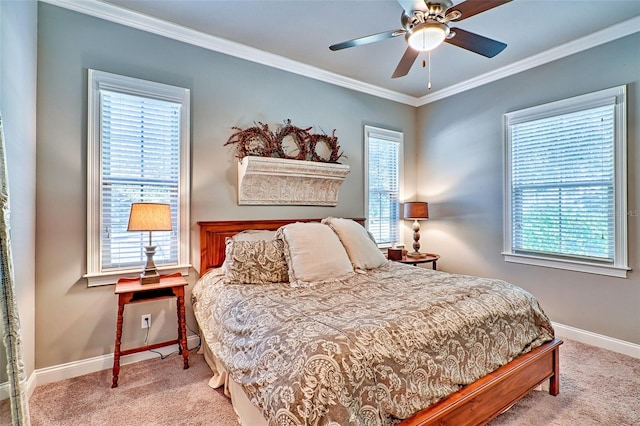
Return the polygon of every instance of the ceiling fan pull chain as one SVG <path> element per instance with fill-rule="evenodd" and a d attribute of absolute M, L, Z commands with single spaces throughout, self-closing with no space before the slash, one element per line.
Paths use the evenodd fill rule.
<path fill-rule="evenodd" d="M 428 90 L 430 90 L 432 86 L 431 81 L 431 70 L 432 66 L 431 61 L 431 51 L 429 51 L 428 54 Z"/>

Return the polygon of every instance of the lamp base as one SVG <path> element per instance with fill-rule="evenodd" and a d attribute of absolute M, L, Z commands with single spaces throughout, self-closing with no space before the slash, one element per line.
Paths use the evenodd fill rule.
<path fill-rule="evenodd" d="M 160 282 L 160 276 L 153 261 L 153 256 L 155 253 L 156 246 L 145 246 L 145 253 L 147 257 L 147 263 L 144 270 L 140 276 L 141 284 L 152 284 Z"/>
<path fill-rule="evenodd" d="M 145 271 L 140 276 L 140 280 L 141 284 L 152 284 L 159 283 L 160 281 L 160 276 L 157 271 L 153 271 L 156 273 L 154 274 L 152 273 L 150 274 Z"/>
<path fill-rule="evenodd" d="M 423 258 L 427 256 L 427 254 L 426 253 L 414 252 L 410 252 L 412 253 L 407 253 L 407 255 L 405 256 L 412 258 Z"/>

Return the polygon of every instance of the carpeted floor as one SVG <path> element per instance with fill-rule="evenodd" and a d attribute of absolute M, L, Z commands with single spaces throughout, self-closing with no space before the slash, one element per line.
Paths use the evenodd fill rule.
<path fill-rule="evenodd" d="M 193 352 L 189 356 L 190 369 L 182 369 L 182 356 L 175 354 L 163 360 L 155 359 L 122 366 L 117 388 L 111 388 L 111 369 L 37 387 L 30 399 L 31 426 L 44 425 L 112 426 L 123 425 L 201 425 L 213 426 L 238 425 L 232 406 L 221 390 L 208 387 L 211 372 L 203 357 Z"/>
<path fill-rule="evenodd" d="M 30 400 L 32 425 L 185 425 L 238 426 L 237 420 L 229 401 L 220 391 L 207 387 L 210 371 L 201 355 L 190 354 L 190 369 L 181 369 L 181 357 L 174 355 L 164 360 L 157 359 L 124 366 L 120 369 L 119 388 L 110 389 L 112 371 L 108 370 L 38 387 Z M 565 343 L 561 348 L 561 393 L 555 398 L 544 392 L 534 391 L 509 410 L 491 422 L 490 426 L 541 426 L 595 425 L 640 426 L 640 359 L 630 357 L 565 339 Z"/>
<path fill-rule="evenodd" d="M 589 426 L 593 425 L 614 426 L 640 426 L 640 359 L 627 356 L 570 340 L 563 339 L 565 343 L 561 346 L 560 355 L 561 382 L 559 395 L 554 397 L 544 392 L 532 392 L 520 401 L 512 408 L 491 422 L 491 426 Z"/>

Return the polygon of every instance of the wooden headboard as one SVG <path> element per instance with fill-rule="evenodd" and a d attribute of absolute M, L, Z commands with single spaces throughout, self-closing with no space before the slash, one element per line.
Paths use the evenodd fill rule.
<path fill-rule="evenodd" d="M 225 239 L 245 230 L 276 230 L 280 227 L 287 224 L 297 222 L 318 222 L 323 219 L 270 219 L 268 220 L 247 220 L 225 221 L 202 221 L 198 222 L 200 229 L 200 274 L 202 276 L 207 271 L 212 268 L 220 267 L 224 261 L 225 255 Z M 352 219 L 364 226 L 365 219 L 361 218 Z"/>

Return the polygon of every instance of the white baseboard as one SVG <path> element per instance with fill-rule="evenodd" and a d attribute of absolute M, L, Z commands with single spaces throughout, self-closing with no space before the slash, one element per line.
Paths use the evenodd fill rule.
<path fill-rule="evenodd" d="M 32 373 L 28 379 L 23 382 L 24 389 L 27 391 L 26 396 L 28 400 L 35 389 L 35 373 Z M 4 400 L 10 398 L 11 394 L 12 394 L 11 387 L 8 381 L 1 383 L 0 386 L 0 400 Z"/>
<path fill-rule="evenodd" d="M 113 364 L 113 354 L 105 355 L 36 370 L 29 378 L 27 382 L 27 397 L 31 396 L 36 386 L 42 385 L 112 368 Z M 558 337 L 563 337 L 637 358 L 640 358 L 640 345 L 557 323 L 552 323 Z M 159 356 L 148 351 L 121 357 L 121 365 L 130 364 Z M 188 346 L 196 346 L 199 342 L 199 336 L 193 335 L 188 337 Z M 160 349 L 162 353 L 171 353 L 178 350 L 177 344 Z M 0 390 L 0 395 L 9 394 L 8 385 L 1 385 Z"/>
<path fill-rule="evenodd" d="M 640 358 L 640 345 L 599 334 L 565 325 L 557 323 L 552 323 L 558 337 L 563 337 L 583 343 L 609 350 L 637 358 Z"/>
<path fill-rule="evenodd" d="M 27 392 L 26 397 L 27 395 L 27 401 L 31 397 L 36 387 L 36 380 L 37 378 L 35 370 L 30 376 L 27 381 Z"/>
<path fill-rule="evenodd" d="M 38 369 L 30 376 L 35 379 L 30 381 L 27 395 L 30 397 L 36 386 L 42 385 L 112 368 L 114 355 L 109 354 L 63 364 L 55 366 Z M 124 356 L 121 357 L 120 365 L 125 365 L 158 357 L 158 355 L 149 351 L 145 351 Z M 163 354 L 169 354 L 178 351 L 178 344 L 167 346 L 154 350 Z M 198 335 L 192 335 L 187 337 L 187 346 L 190 347 L 196 346 L 200 341 Z M 33 389 L 29 389 L 32 385 Z"/>

